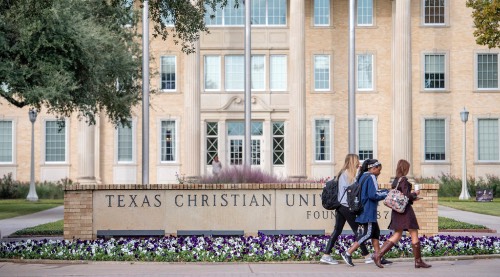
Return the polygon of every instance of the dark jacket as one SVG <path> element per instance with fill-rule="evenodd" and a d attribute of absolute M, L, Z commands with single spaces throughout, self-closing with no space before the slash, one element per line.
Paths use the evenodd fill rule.
<path fill-rule="evenodd" d="M 363 206 L 363 212 L 356 218 L 356 222 L 360 223 L 377 222 L 377 210 L 378 202 L 384 199 L 387 195 L 387 193 L 381 193 L 377 192 L 378 188 L 378 183 L 375 176 L 369 172 L 365 172 L 358 181 L 363 182 L 367 174 L 369 175 L 367 180 L 363 183 L 362 188 L 361 195 L 361 199 Z"/>

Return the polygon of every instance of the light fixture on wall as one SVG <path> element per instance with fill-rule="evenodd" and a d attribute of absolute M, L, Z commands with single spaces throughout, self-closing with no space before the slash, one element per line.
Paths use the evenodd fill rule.
<path fill-rule="evenodd" d="M 466 152 L 466 124 L 468 120 L 469 112 L 469 110 L 468 112 L 464 106 L 464 110 L 460 112 L 460 116 L 463 123 L 464 123 L 463 134 L 463 160 L 462 181 L 462 188 L 461 193 L 459 197 L 460 200 L 468 200 L 470 197 L 467 187 L 467 173 Z"/>

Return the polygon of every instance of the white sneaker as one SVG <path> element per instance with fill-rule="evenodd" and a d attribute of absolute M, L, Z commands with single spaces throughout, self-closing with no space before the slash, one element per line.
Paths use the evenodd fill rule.
<path fill-rule="evenodd" d="M 320 263 L 328 264 L 333 265 L 339 264 L 338 263 L 338 261 L 334 259 L 329 255 L 323 255 L 321 259 L 320 258 Z"/>
<path fill-rule="evenodd" d="M 371 254 L 370 256 L 366 257 L 364 263 L 365 261 L 365 264 L 375 263 L 374 262 Z"/>

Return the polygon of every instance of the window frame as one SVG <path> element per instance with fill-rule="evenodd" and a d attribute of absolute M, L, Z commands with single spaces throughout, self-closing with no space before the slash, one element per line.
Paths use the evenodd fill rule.
<path fill-rule="evenodd" d="M 237 9 L 243 9 L 243 20 L 242 24 L 226 24 L 226 19 L 225 10 L 228 6 L 229 7 L 234 10 L 234 3 L 229 0 L 225 8 L 221 10 L 218 6 L 213 14 L 217 16 L 213 19 L 217 22 L 220 21 L 220 24 L 209 24 L 212 22 L 207 22 L 207 15 L 204 16 L 205 21 L 207 27 L 211 28 L 216 27 L 240 27 L 244 26 L 244 4 L 241 2 L 239 2 L 240 7 Z M 284 24 L 270 24 L 270 15 L 269 11 L 270 7 L 269 2 L 273 0 L 266 0 L 265 6 L 265 24 L 252 24 L 252 27 L 286 27 L 288 18 L 288 1 L 284 0 L 275 0 L 278 1 L 283 1 L 284 5 L 285 5 L 284 10 L 285 14 L 284 15 Z M 211 8 L 207 8 L 207 12 L 208 11 L 212 12 Z M 251 17 L 253 18 L 253 14 Z M 220 19 L 218 20 L 218 16 Z"/>
<path fill-rule="evenodd" d="M 450 116 L 438 115 L 432 115 L 428 116 L 422 116 L 421 119 L 421 159 L 422 163 L 429 164 L 441 164 L 445 163 L 446 164 L 450 163 Z M 444 142 L 445 152 L 445 160 L 426 160 L 426 142 L 425 138 L 426 134 L 426 120 L 444 120 L 444 132 L 445 138 Z"/>
<path fill-rule="evenodd" d="M 318 0 L 313 0 L 311 4 L 312 4 L 312 26 L 315 27 L 327 27 L 332 26 L 332 1 L 328 0 L 326 0 L 328 3 L 328 14 L 324 17 L 327 17 L 327 23 L 323 24 L 316 23 L 316 19 L 318 15 L 316 13 L 316 1 Z"/>
<path fill-rule="evenodd" d="M 137 118 L 133 118 L 128 120 L 131 122 L 131 127 L 132 141 L 131 139 L 132 147 L 132 159 L 129 161 L 120 161 L 119 158 L 119 127 L 115 128 L 115 136 L 114 134 L 115 140 L 115 164 L 121 164 L 119 165 L 128 164 L 136 164 L 137 162 L 137 131 Z"/>
<path fill-rule="evenodd" d="M 356 91 L 359 92 L 371 92 L 375 91 L 376 84 L 375 81 L 375 68 L 376 70 L 375 61 L 375 54 L 371 52 L 366 52 L 362 53 L 357 53 L 356 56 Z M 371 56 L 371 81 L 372 87 L 370 88 L 359 88 L 359 79 L 360 81 L 359 74 L 359 56 L 367 56 L 367 55 Z"/>
<path fill-rule="evenodd" d="M 430 93 L 435 92 L 433 93 L 438 93 L 449 92 L 450 84 L 449 52 L 447 51 L 425 51 L 427 52 L 422 52 L 421 57 L 421 88 L 422 92 Z M 444 88 L 426 88 L 426 81 L 425 77 L 426 73 L 426 57 L 431 55 L 435 55 L 433 56 L 441 55 L 444 57 L 444 61 L 443 65 L 444 67 Z"/>
<path fill-rule="evenodd" d="M 178 90 L 179 85 L 178 78 L 178 67 L 177 56 L 175 55 L 161 55 L 160 58 L 160 68 L 159 70 L 160 74 L 160 78 L 159 83 L 160 81 L 159 87 L 161 92 L 177 92 Z M 162 74 L 163 74 L 162 70 L 163 62 L 163 58 L 166 57 L 173 57 L 174 59 L 174 78 L 175 76 L 174 84 L 175 88 L 173 89 L 163 89 L 162 84 L 163 86 Z"/>
<path fill-rule="evenodd" d="M 65 126 L 65 140 L 64 144 L 65 148 L 65 160 L 63 161 L 47 161 L 46 158 L 47 149 L 46 148 L 47 142 L 46 137 L 47 139 L 47 122 L 52 122 L 53 121 L 55 122 L 60 121 L 56 118 L 44 118 L 41 123 L 43 128 L 42 133 L 42 156 L 42 160 L 43 164 L 57 164 L 55 165 L 69 164 L 69 148 L 70 122 L 68 118 L 64 118 Z"/>
<path fill-rule="evenodd" d="M 274 92 L 280 92 L 287 91 L 288 89 L 288 55 L 286 54 L 269 54 L 269 84 L 268 82 L 269 91 Z M 274 56 L 275 58 L 279 57 L 284 58 L 284 63 L 285 63 L 283 68 L 284 70 L 284 74 L 283 72 L 279 73 L 279 76 L 283 76 L 284 78 L 284 87 L 282 88 L 273 88 L 273 76 L 277 76 L 278 75 L 273 75 L 273 65 L 272 61 Z"/>
<path fill-rule="evenodd" d="M 273 167 L 280 166 L 285 166 L 286 164 L 286 128 L 286 121 L 284 120 L 272 120 L 270 125 L 271 127 L 271 143 L 272 155 L 271 153 L 272 161 L 272 165 Z M 280 138 L 282 139 L 283 147 L 282 151 L 278 151 L 275 147 L 275 138 Z M 274 129 L 275 124 L 282 124 L 283 132 L 283 134 L 275 134 Z M 276 163 L 275 153 L 279 152 L 283 153 L 282 154 L 282 163 Z"/>
<path fill-rule="evenodd" d="M 332 91 L 332 55 L 330 54 L 313 54 L 312 63 L 312 83 L 313 91 L 316 92 L 328 92 Z M 328 57 L 328 88 L 322 88 L 320 89 L 316 88 L 316 57 L 322 57 L 320 56 L 324 56 Z"/>
<path fill-rule="evenodd" d="M 478 164 L 500 164 L 500 130 L 499 131 L 498 139 L 499 147 L 498 146 L 499 150 L 498 156 L 499 154 L 499 160 L 480 160 L 479 157 L 479 149 L 480 145 L 479 140 L 479 121 L 482 120 L 494 119 L 497 120 L 498 124 L 498 128 L 500 129 L 500 118 L 500 114 L 494 114 L 490 115 L 477 115 L 473 117 L 474 125 L 475 125 L 474 132 L 474 138 L 475 142 L 476 142 L 474 147 L 475 157 L 475 162 Z"/>
<path fill-rule="evenodd" d="M 377 0 L 370 0 L 371 2 L 371 12 L 372 10 L 371 17 L 371 23 L 369 24 L 360 24 L 358 20 L 359 20 L 360 16 L 359 15 L 359 0 L 357 1 L 356 10 L 356 26 L 359 27 L 371 27 L 375 26 L 375 10 L 376 12 L 375 5 L 375 1 Z"/>
<path fill-rule="evenodd" d="M 500 50 L 497 50 L 491 49 L 489 50 L 485 50 L 475 51 L 474 56 L 474 91 L 477 92 L 500 92 Z M 497 88 L 479 88 L 478 84 L 479 80 L 479 55 L 497 55 Z"/>
<path fill-rule="evenodd" d="M 313 136 L 312 142 L 313 152 L 312 150 L 313 158 L 313 163 L 318 164 L 326 163 L 330 163 L 334 161 L 334 136 L 333 131 L 334 133 L 333 127 L 334 125 L 333 118 L 327 117 L 319 117 L 317 118 L 313 118 L 312 123 L 312 138 Z M 329 132 L 327 139 L 326 145 L 328 152 L 324 153 L 329 156 L 323 160 L 316 159 L 318 155 L 317 150 L 317 141 L 316 139 L 317 135 L 316 131 L 317 127 L 317 121 L 328 121 L 327 127 L 329 128 Z"/>
<path fill-rule="evenodd" d="M 219 121 L 205 121 L 204 128 L 205 151 L 205 165 L 207 166 L 211 166 L 214 157 L 219 155 L 220 145 L 221 141 L 219 136 L 220 134 L 221 128 L 221 124 L 219 124 Z M 209 138 L 215 138 L 216 142 L 216 152 L 214 156 L 212 157 L 208 157 L 210 156 L 209 151 L 209 146 L 208 142 Z M 209 132 L 208 125 L 210 124 L 215 124 L 217 133 L 216 135 L 209 135 L 208 132 Z"/>
<path fill-rule="evenodd" d="M 158 144 L 159 146 L 157 150 L 158 152 L 158 160 L 160 164 L 179 164 L 180 162 L 179 152 L 180 150 L 179 131 L 180 121 L 178 118 L 174 117 L 169 117 L 171 118 L 160 118 L 158 121 Z M 173 137 L 174 139 L 174 152 L 173 152 L 175 159 L 171 161 L 166 160 L 162 160 L 162 122 L 164 122 L 165 121 L 173 121 L 174 123 L 175 133 Z"/>
<path fill-rule="evenodd" d="M 359 137 L 360 131 L 360 126 L 359 121 L 364 120 L 368 120 L 372 121 L 372 139 L 373 157 L 378 157 L 378 116 L 372 115 L 366 115 L 362 116 L 357 116 L 356 119 L 356 154 L 360 157 L 360 161 L 364 161 L 365 160 L 361 160 L 361 156 L 359 155 L 360 149 Z"/>
<path fill-rule="evenodd" d="M 215 91 L 222 91 L 222 59 L 223 55 L 217 54 L 204 54 L 203 57 L 203 83 L 204 91 L 212 92 Z M 213 89 L 207 88 L 206 84 L 207 78 L 206 79 L 207 73 L 207 57 L 218 57 L 218 63 L 219 69 L 217 74 L 218 76 L 218 88 Z"/>
<path fill-rule="evenodd" d="M 425 2 L 427 0 L 421 0 L 421 4 L 420 5 L 421 11 L 420 15 L 421 19 L 421 26 L 426 27 L 445 27 L 449 26 L 449 1 L 447 0 L 443 0 L 444 2 L 444 15 L 443 13 L 444 22 L 442 23 L 426 23 L 426 19 Z"/>
<path fill-rule="evenodd" d="M 11 122 L 11 160 L 9 161 L 0 161 L 0 165 L 11 165 L 16 164 L 16 120 L 12 118 L 2 118 L 1 120 L 0 118 L 0 122 Z"/>

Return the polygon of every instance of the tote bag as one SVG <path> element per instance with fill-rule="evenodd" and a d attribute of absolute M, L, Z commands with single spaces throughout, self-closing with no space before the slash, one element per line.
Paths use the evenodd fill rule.
<path fill-rule="evenodd" d="M 409 199 L 401 191 L 397 190 L 398 187 L 402 179 L 402 177 L 401 176 L 396 187 L 396 188 L 390 190 L 387 196 L 384 200 L 383 203 L 388 207 L 399 213 L 404 213 L 406 207 Z"/>

